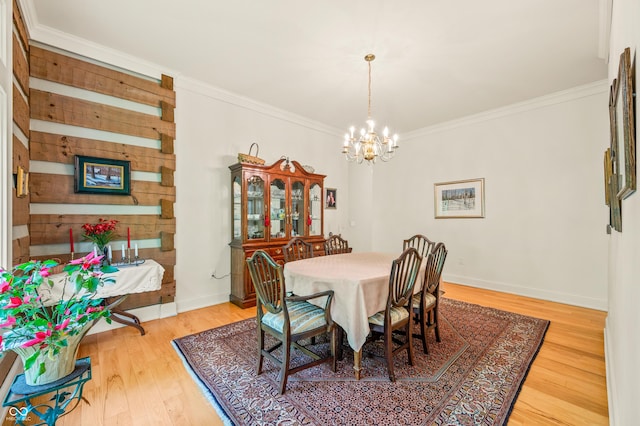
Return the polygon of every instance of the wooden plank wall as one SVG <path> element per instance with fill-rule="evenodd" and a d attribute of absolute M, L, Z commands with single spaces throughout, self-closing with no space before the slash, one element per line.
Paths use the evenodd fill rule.
<path fill-rule="evenodd" d="M 82 224 L 96 223 L 100 217 L 119 220 L 113 242 L 114 258 L 122 244 L 126 242 L 127 228 L 131 231 L 132 244 L 140 243 L 139 256 L 157 260 L 165 269 L 161 291 L 132 295 L 120 306 L 124 309 L 174 301 L 175 296 L 174 269 L 176 258 L 173 242 L 176 226 L 173 210 L 176 194 L 173 178 L 175 159 L 173 144 L 175 137 L 174 109 L 176 101 L 172 77 L 164 76 L 159 80 L 148 79 L 32 44 L 30 51 L 30 76 L 37 84 L 28 91 L 31 122 L 30 159 L 39 166 L 30 174 L 31 206 L 39 213 L 30 215 L 29 231 L 32 251 L 37 253 L 36 258 L 58 257 L 63 261 L 69 260 L 69 228 L 73 232 L 77 255 L 84 255 L 77 247 L 84 247 L 88 252 L 88 245 L 82 245 Z M 131 161 L 131 195 L 80 194 L 74 192 L 73 164 L 75 155 Z M 157 179 L 135 179 L 136 172 L 139 176 L 152 174 Z M 78 212 L 70 215 L 68 205 L 78 205 Z M 59 173 L 60 165 L 66 166 L 67 173 Z M 131 139 L 147 141 L 131 143 Z M 154 206 L 157 213 L 148 213 Z"/>

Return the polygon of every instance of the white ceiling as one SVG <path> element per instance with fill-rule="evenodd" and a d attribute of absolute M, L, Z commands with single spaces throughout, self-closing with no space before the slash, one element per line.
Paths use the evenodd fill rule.
<path fill-rule="evenodd" d="M 393 131 L 401 133 L 605 79 L 608 67 L 598 50 L 604 44 L 599 29 L 601 0 L 405 0 L 399 1 L 369 0 L 334 0 L 314 1 L 292 0 L 185 0 L 21 0 L 29 22 L 40 29 L 59 31 L 162 66 L 175 73 L 297 114 L 339 129 L 363 125 L 367 115 L 367 65 L 363 56 L 373 52 L 377 58 L 372 64 L 372 116 L 381 125 L 389 125 Z"/>

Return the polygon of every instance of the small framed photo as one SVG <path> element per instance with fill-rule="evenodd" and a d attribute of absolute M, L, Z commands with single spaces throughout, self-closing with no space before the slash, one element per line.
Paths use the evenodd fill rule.
<path fill-rule="evenodd" d="M 484 178 L 473 179 L 438 183 L 434 183 L 435 211 L 435 218 L 482 218 L 485 216 L 484 207 Z"/>
<path fill-rule="evenodd" d="M 326 188 L 326 195 L 325 199 L 326 201 L 325 208 L 330 209 L 336 209 L 337 207 L 337 189 L 333 188 Z"/>
<path fill-rule="evenodd" d="M 129 195 L 131 191 L 130 182 L 130 161 L 108 159 L 93 157 L 81 156 L 75 155 L 74 192 L 79 193 L 108 194 Z"/>

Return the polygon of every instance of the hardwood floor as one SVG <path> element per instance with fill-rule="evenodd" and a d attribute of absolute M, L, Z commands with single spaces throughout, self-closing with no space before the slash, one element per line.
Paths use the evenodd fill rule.
<path fill-rule="evenodd" d="M 80 348 L 80 356 L 91 356 L 93 378 L 85 385 L 84 396 L 86 400 L 76 410 L 61 418 L 57 425 L 222 425 L 215 412 L 185 368 L 170 343 L 172 339 L 254 316 L 255 308 L 243 310 L 229 303 L 183 313 L 178 316 L 144 323 L 147 334 L 141 337 L 131 326 L 86 337 Z M 446 297 L 551 320 L 544 343 L 525 381 L 510 418 L 509 425 L 608 425 L 608 412 L 605 373 L 603 332 L 606 312 L 598 311 L 502 293 L 445 283 Z"/>

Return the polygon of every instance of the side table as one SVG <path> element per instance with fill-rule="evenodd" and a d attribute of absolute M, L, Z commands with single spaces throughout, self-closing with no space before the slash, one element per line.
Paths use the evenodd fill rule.
<path fill-rule="evenodd" d="M 43 425 L 54 426 L 58 418 L 70 412 L 77 407 L 82 397 L 83 387 L 86 382 L 91 379 L 91 367 L 90 356 L 77 360 L 74 371 L 69 375 L 54 382 L 43 385 L 31 386 L 26 384 L 24 373 L 16 376 L 2 405 L 10 407 L 7 418 L 13 417 L 16 425 L 25 425 L 25 421 L 30 425 Z M 37 417 L 41 422 L 34 421 L 33 416 Z M 39 398 L 45 395 L 52 395 L 46 398 Z M 74 402 L 73 406 L 69 407 Z"/>

